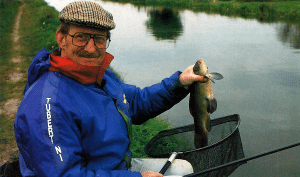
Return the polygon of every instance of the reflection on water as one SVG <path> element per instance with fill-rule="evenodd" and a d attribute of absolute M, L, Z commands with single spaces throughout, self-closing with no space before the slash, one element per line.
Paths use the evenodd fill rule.
<path fill-rule="evenodd" d="M 299 26 L 287 24 L 281 24 L 281 25 L 278 29 L 277 27 L 278 35 L 278 39 L 284 43 L 290 43 L 291 47 L 292 47 L 296 49 L 300 49 L 300 30 Z"/>
<path fill-rule="evenodd" d="M 295 72 L 281 71 L 278 75 L 280 76 L 276 77 L 279 79 L 281 85 L 286 86 L 284 87 L 289 87 L 300 88 L 300 77 L 298 73 L 300 72 Z"/>
<path fill-rule="evenodd" d="M 183 26 L 181 22 L 180 16 L 178 12 L 174 12 L 172 9 L 168 9 L 165 8 L 161 9 L 153 9 L 148 11 L 149 20 L 146 23 L 147 29 L 152 33 L 156 40 L 172 40 L 176 41 L 177 38 L 181 35 L 183 30 Z"/>

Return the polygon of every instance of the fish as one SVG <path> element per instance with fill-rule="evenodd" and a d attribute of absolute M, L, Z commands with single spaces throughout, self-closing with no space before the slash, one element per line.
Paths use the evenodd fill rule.
<path fill-rule="evenodd" d="M 205 82 L 194 82 L 190 87 L 189 109 L 190 113 L 194 119 L 195 131 L 194 142 L 196 149 L 204 147 L 208 145 L 208 138 L 207 134 L 211 129 L 210 118 L 210 114 L 216 111 L 217 107 L 217 101 L 214 96 L 212 91 L 211 82 L 215 83 L 214 79 L 215 80 L 219 80 L 224 79 L 222 75 L 218 73 L 209 73 L 208 68 L 203 59 L 198 59 L 193 68 L 194 74 L 202 76 L 209 79 Z"/>

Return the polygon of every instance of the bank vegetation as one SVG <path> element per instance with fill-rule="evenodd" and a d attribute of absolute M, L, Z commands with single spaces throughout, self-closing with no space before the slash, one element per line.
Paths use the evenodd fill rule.
<path fill-rule="evenodd" d="M 130 3 L 139 6 L 162 6 L 167 8 L 171 8 L 188 9 L 193 11 L 197 11 L 209 13 L 215 13 L 228 16 L 237 16 L 245 18 L 254 18 L 260 21 L 269 22 L 282 21 L 291 23 L 300 24 L 300 0 L 289 1 L 283 0 L 103 0 L 105 1 L 109 1 L 126 3 Z"/>

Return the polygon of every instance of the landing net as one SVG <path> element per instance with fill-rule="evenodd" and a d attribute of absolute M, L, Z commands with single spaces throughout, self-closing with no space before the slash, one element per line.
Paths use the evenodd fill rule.
<path fill-rule="evenodd" d="M 194 124 L 172 129 L 161 131 L 148 142 L 145 148 L 145 151 L 149 156 L 157 158 L 168 158 L 172 152 L 179 152 L 177 159 L 184 159 L 191 163 L 194 169 L 194 173 L 196 173 L 240 159 L 245 157 L 244 154 L 240 134 L 238 128 L 240 121 L 239 115 L 236 114 L 211 120 L 211 130 L 208 134 L 208 146 L 198 149 L 195 148 L 194 143 Z M 218 170 L 205 174 L 199 175 L 195 174 L 193 177 L 199 176 L 204 177 L 210 177 L 229 176 L 240 164 Z"/>

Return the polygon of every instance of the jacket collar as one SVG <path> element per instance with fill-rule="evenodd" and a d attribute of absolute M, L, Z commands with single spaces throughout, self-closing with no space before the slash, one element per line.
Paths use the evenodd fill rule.
<path fill-rule="evenodd" d="M 51 65 L 48 70 L 59 72 L 66 76 L 71 78 L 83 84 L 88 84 L 97 83 L 101 86 L 102 79 L 106 70 L 113 59 L 114 58 L 111 54 L 107 53 L 105 53 L 105 58 L 100 66 L 90 66 L 82 65 L 69 59 L 61 57 L 58 51 L 54 51 L 50 56 L 50 61 Z"/>

